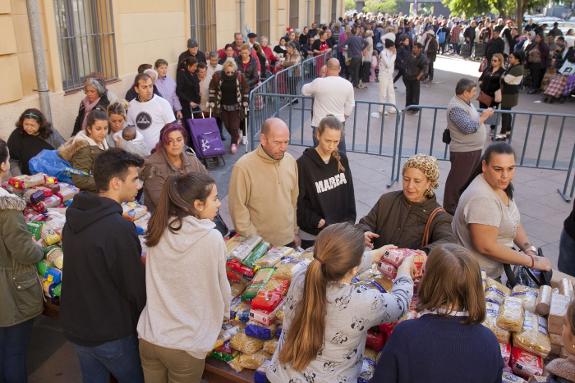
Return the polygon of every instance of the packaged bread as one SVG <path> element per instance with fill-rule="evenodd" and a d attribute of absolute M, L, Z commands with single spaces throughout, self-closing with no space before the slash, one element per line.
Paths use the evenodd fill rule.
<path fill-rule="evenodd" d="M 526 286 L 522 285 L 516 285 L 511 292 L 511 297 L 516 297 L 522 300 L 525 311 L 535 312 L 535 308 L 538 295 L 538 290 L 531 287 Z"/>
<path fill-rule="evenodd" d="M 569 279 L 567 278 L 562 278 L 559 285 L 559 290 L 560 294 L 567 296 L 571 299 L 573 299 L 574 293 L 573 285 Z"/>
<path fill-rule="evenodd" d="M 511 354 L 511 366 L 512 370 L 515 374 L 527 379 L 535 375 L 543 375 L 543 361 L 541 357 L 533 354 L 529 352 L 517 347 L 513 347 Z"/>
<path fill-rule="evenodd" d="M 526 312 L 522 331 L 513 335 L 513 345 L 527 351 L 545 358 L 551 352 L 551 343 L 547 328 L 547 323 L 546 319 L 531 312 Z"/>
<path fill-rule="evenodd" d="M 273 354 L 275 351 L 277 347 L 278 343 L 278 339 L 276 338 L 274 339 L 268 340 L 264 342 L 263 347 L 263 351 L 269 354 Z"/>
<path fill-rule="evenodd" d="M 503 371 L 502 378 L 502 383 L 526 383 L 526 381 L 522 378 L 508 371 Z"/>
<path fill-rule="evenodd" d="M 548 319 L 548 329 L 550 333 L 558 334 L 562 334 L 563 319 L 567 311 L 568 306 L 570 302 L 570 298 L 567 296 L 553 293 L 552 296 L 549 314 Z"/>
<path fill-rule="evenodd" d="M 485 300 L 493 303 L 502 304 L 505 298 L 510 295 L 511 292 L 509 288 L 508 288 L 502 284 L 491 278 L 486 278 L 485 285 L 486 283 L 485 294 Z"/>
<path fill-rule="evenodd" d="M 247 336 L 245 333 L 241 332 L 232 337 L 230 343 L 233 349 L 237 350 L 244 354 L 251 354 L 255 353 L 263 348 L 263 341 L 259 339 L 254 338 Z"/>
<path fill-rule="evenodd" d="M 510 340 L 510 332 L 501 328 L 496 324 L 499 313 L 499 308 L 500 306 L 495 303 L 491 302 L 486 302 L 486 316 L 485 320 L 482 324 L 493 332 L 500 343 L 508 344 Z"/>
<path fill-rule="evenodd" d="M 266 360 L 270 359 L 270 355 L 263 351 L 259 351 L 252 354 L 241 354 L 238 358 L 238 364 L 243 368 L 250 369 L 254 370 L 260 367 Z"/>
<path fill-rule="evenodd" d="M 512 332 L 520 332 L 522 329 L 524 318 L 524 310 L 522 300 L 518 298 L 512 297 L 506 297 L 502 305 L 500 306 L 499 313 L 496 324 L 503 329 Z"/>
<path fill-rule="evenodd" d="M 550 286 L 546 285 L 542 285 L 539 290 L 538 296 L 536 302 L 535 312 L 539 315 L 545 316 L 549 314 L 551 300 L 552 294 L 552 290 Z"/>

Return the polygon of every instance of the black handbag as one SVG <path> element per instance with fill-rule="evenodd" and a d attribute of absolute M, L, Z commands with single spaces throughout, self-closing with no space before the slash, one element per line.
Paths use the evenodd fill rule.
<path fill-rule="evenodd" d="M 221 233 L 223 237 L 225 237 L 230 234 L 230 233 L 229 229 L 219 213 L 218 213 L 214 219 L 213 221 L 216 225 L 216 229 Z"/>
<path fill-rule="evenodd" d="M 516 266 L 512 268 L 510 264 L 504 264 L 504 270 L 507 277 L 507 287 L 512 288 L 518 284 L 536 288 L 538 288 L 543 285 L 551 285 L 552 271 L 544 271 L 534 270 L 526 266 Z M 538 248 L 538 256 L 543 257 L 542 249 Z"/>
<path fill-rule="evenodd" d="M 447 128 L 443 131 L 442 138 L 442 142 L 449 145 L 451 141 L 451 137 L 450 132 L 448 128 Z"/>

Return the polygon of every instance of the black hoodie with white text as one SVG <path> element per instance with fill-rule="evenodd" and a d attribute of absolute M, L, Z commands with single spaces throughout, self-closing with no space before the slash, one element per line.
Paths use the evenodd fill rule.
<path fill-rule="evenodd" d="M 331 157 L 329 163 L 325 163 L 315 148 L 307 148 L 297 161 L 298 169 L 299 191 L 297 209 L 297 217 L 299 229 L 316 236 L 321 230 L 317 228 L 322 217 L 326 222 L 323 228 L 331 224 L 343 222 L 355 223 L 356 217 L 356 207 L 352 177 L 348 161 L 345 155 L 341 155 L 341 162 L 346 171 L 339 172 L 336 158 Z"/>

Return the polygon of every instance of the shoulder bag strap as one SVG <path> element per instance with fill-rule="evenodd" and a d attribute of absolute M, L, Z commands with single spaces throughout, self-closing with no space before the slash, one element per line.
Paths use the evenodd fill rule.
<path fill-rule="evenodd" d="M 425 226 L 422 240 L 421 244 L 421 248 L 422 248 L 428 245 L 429 241 L 431 226 L 436 216 L 440 213 L 446 211 L 441 207 L 436 207 L 431 213 L 428 218 Z"/>

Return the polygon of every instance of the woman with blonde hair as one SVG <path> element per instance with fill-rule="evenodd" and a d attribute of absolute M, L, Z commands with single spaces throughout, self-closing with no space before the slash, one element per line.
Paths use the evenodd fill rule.
<path fill-rule="evenodd" d="M 348 223 L 338 223 L 327 227 L 318 235 L 314 249 L 312 262 L 294 275 L 284 305 L 285 316 L 280 340 L 267 373 L 267 378 L 273 383 L 293 381 L 340 382 L 356 382 L 360 373 L 367 332 L 370 327 L 383 323 L 397 320 L 406 312 L 413 293 L 413 282 L 410 274 L 413 263 L 412 257 L 408 257 L 399 268 L 391 293 L 383 293 L 375 289 L 361 289 L 351 283 L 353 276 L 369 268 L 372 263 L 380 261 L 384 248 L 364 253 L 363 233 Z"/>
<path fill-rule="evenodd" d="M 481 324 L 485 318 L 485 299 L 479 264 L 465 248 L 451 243 L 435 247 L 429 255 L 425 267 L 425 272 L 418 291 L 419 301 L 417 308 L 420 318 L 405 321 L 396 326 L 379 359 L 372 383 L 408 383 L 423 382 L 430 383 L 449 382 L 490 383 L 501 382 L 503 365 L 499 343 L 494 334 Z"/>

